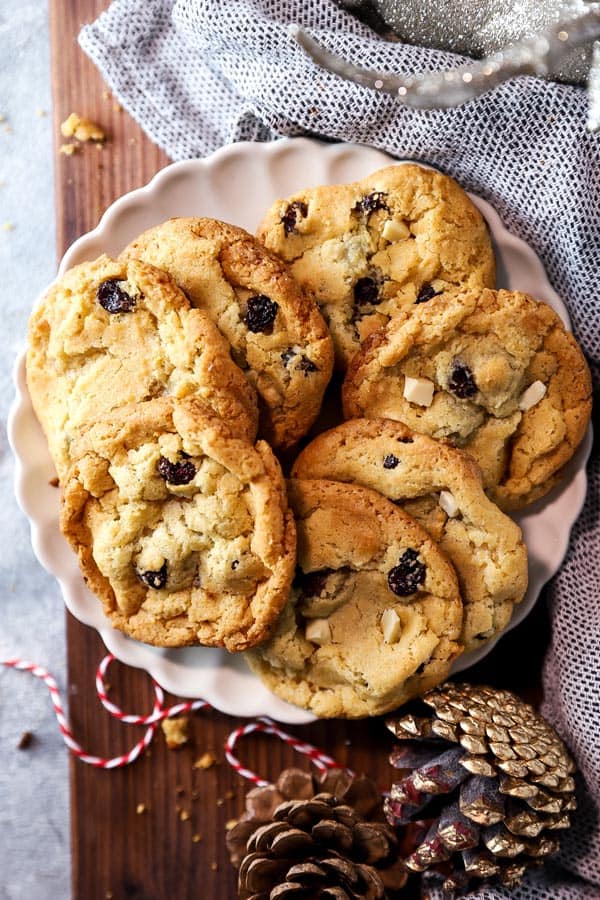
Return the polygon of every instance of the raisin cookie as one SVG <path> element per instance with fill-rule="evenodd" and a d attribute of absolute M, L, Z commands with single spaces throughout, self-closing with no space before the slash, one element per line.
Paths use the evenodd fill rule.
<path fill-rule="evenodd" d="M 181 397 L 192 393 L 205 400 L 239 436 L 253 442 L 256 436 L 258 413 L 255 393 L 230 355 L 230 347 L 206 313 L 194 309 L 167 274 L 139 261 L 114 261 L 105 256 L 72 268 L 48 291 L 30 318 L 27 380 L 34 408 L 45 432 L 60 479 L 64 479 L 70 463 L 69 445 L 85 426 L 103 414 L 132 403 L 141 402 L 165 394 Z"/>
<path fill-rule="evenodd" d="M 272 639 L 246 656 L 251 668 L 280 697 L 324 717 L 361 717 L 386 712 L 445 679 L 453 660 L 462 649 L 458 639 L 462 621 L 462 607 L 455 571 L 426 532 L 407 514 L 379 494 L 366 488 L 321 480 L 293 480 L 288 483 L 288 497 L 297 520 L 299 572 Z"/>
<path fill-rule="evenodd" d="M 514 605 L 523 599 L 528 581 L 527 555 L 520 528 L 485 496 L 479 469 L 468 455 L 439 441 L 413 432 L 401 423 L 380 419 L 354 419 L 318 436 L 297 458 L 291 476 L 302 479 L 326 479 L 359 484 L 377 491 L 400 505 L 421 524 L 441 547 L 455 567 L 464 604 L 464 614 L 461 638 L 466 651 L 474 649 L 504 628 L 511 618 Z"/>
<path fill-rule="evenodd" d="M 124 251 L 125 258 L 138 257 L 168 271 L 190 299 L 191 303 L 207 312 L 231 345 L 234 358 L 258 393 L 260 409 L 260 434 L 276 448 L 282 449 L 293 445 L 308 429 L 318 414 L 325 389 L 331 376 L 333 361 L 332 342 L 324 321 L 315 302 L 291 276 L 286 266 L 243 229 L 207 218 L 174 218 L 145 232 Z"/>
<path fill-rule="evenodd" d="M 351 364 L 342 389 L 345 417 L 379 417 L 399 420 L 416 431 L 447 440 L 468 451 L 480 465 L 488 494 L 503 509 L 518 509 L 542 496 L 556 484 L 561 470 L 583 439 L 591 413 L 591 381 L 588 366 L 578 345 L 553 309 L 523 293 L 485 290 L 440 296 L 405 311 L 368 339 Z"/>
<path fill-rule="evenodd" d="M 455 287 L 495 287 L 495 260 L 486 223 L 463 189 L 449 177 L 415 164 L 401 164 L 380 170 L 358 183 L 311 188 L 273 205 L 257 232 L 266 245 L 289 263 L 296 279 L 313 292 L 330 327 L 334 342 L 337 365 L 344 370 L 362 342 L 371 332 L 381 327 L 402 308 Z"/>
<path fill-rule="evenodd" d="M 64 485 L 61 528 L 77 553 L 86 581 L 102 601 L 113 626 L 146 643 L 171 647 L 198 643 L 240 652 L 266 638 L 286 601 L 295 568 L 295 526 L 287 504 L 282 472 L 268 445 L 260 440 L 256 446 L 233 436 L 225 424 L 197 399 L 162 398 L 130 408 L 124 416 L 100 420 L 73 447 L 74 461 Z"/>

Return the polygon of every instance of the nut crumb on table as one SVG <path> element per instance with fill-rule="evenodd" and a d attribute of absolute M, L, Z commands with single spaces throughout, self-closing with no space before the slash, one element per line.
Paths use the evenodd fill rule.
<path fill-rule="evenodd" d="M 90 120 L 75 113 L 71 113 L 66 120 L 61 123 L 60 130 L 64 138 L 73 137 L 77 140 L 83 142 L 91 141 L 102 142 L 106 140 L 106 134 L 100 126 Z"/>
<path fill-rule="evenodd" d="M 174 750 L 179 749 L 189 742 L 189 720 L 183 717 L 165 719 L 161 724 L 167 746 L 169 750 Z"/>
<path fill-rule="evenodd" d="M 59 153 L 66 156 L 72 156 L 80 150 L 79 145 L 72 143 L 68 143 L 66 144 L 62 144 L 59 149 Z"/>
<path fill-rule="evenodd" d="M 211 751 L 206 752 L 194 762 L 193 767 L 195 769 L 208 769 L 215 765 L 217 761 L 215 756 Z"/>

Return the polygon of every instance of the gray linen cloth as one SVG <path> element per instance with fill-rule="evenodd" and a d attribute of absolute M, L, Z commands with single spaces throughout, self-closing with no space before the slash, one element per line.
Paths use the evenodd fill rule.
<path fill-rule="evenodd" d="M 510 230 L 532 245 L 543 260 L 552 283 L 568 305 L 575 332 L 591 364 L 596 388 L 600 375 L 600 137 L 585 132 L 586 98 L 583 89 L 527 77 L 519 78 L 462 107 L 445 111 L 415 111 L 404 108 L 394 99 L 342 81 L 315 67 L 287 37 L 287 24 L 297 22 L 329 48 L 359 63 L 398 73 L 438 70 L 464 60 L 449 53 L 384 41 L 349 12 L 326 0 L 234 0 L 225 3 L 195 0 L 116 0 L 106 13 L 82 32 L 79 40 L 125 108 L 174 160 L 204 155 L 228 142 L 310 134 L 373 145 L 398 157 L 428 161 L 459 180 L 463 186 L 490 201 Z M 509 895 L 521 899 L 600 897 L 600 834 L 597 809 L 600 792 L 600 620 L 598 594 L 600 579 L 599 458 L 596 452 L 589 465 L 590 490 L 585 508 L 573 532 L 568 558 L 549 589 L 553 635 L 544 670 L 545 703 L 543 711 L 571 747 L 582 774 L 574 826 L 564 837 L 560 854 L 546 871 L 529 874 L 524 886 Z M 486 889 L 472 895 L 483 898 L 509 896 L 505 890 Z"/>

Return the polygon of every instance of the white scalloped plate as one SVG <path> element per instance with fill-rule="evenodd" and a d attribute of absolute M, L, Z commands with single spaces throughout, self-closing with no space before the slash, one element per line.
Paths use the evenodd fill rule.
<path fill-rule="evenodd" d="M 97 227 L 74 243 L 61 261 L 59 274 L 74 265 L 104 253 L 115 256 L 141 231 L 171 216 L 205 216 L 223 219 L 253 231 L 272 202 L 307 186 L 356 180 L 383 166 L 396 162 L 377 150 L 355 145 L 330 145 L 303 138 L 269 143 L 238 143 L 222 149 L 207 158 L 171 164 L 157 174 L 149 184 L 120 198 L 106 211 Z M 16 458 L 15 490 L 18 501 L 30 521 L 33 548 L 41 564 L 59 580 L 67 608 L 82 622 L 97 629 L 108 649 L 124 663 L 147 670 L 166 690 L 180 696 L 205 698 L 221 712 L 241 716 L 268 715 L 280 721 L 299 724 L 313 720 L 313 716 L 276 698 L 248 671 L 242 658 L 211 648 L 161 649 L 138 643 L 112 628 L 102 613 L 100 601 L 85 587 L 75 556 L 58 530 L 59 492 L 48 484 L 55 473 L 26 388 L 24 355 L 20 356 L 15 367 L 16 397 L 9 416 L 9 439 Z M 544 583 L 556 572 L 567 550 L 570 529 L 582 507 L 586 491 L 585 463 L 592 443 L 589 433 L 560 488 L 517 518 L 523 530 L 530 558 L 530 583 L 527 596 L 516 610 L 509 628 L 521 622 L 533 606 Z M 550 304 L 569 325 L 567 310 L 550 285 L 539 259 L 527 245 L 509 233 L 488 203 L 472 197 L 490 225 L 499 261 L 499 286 L 526 291 Z M 470 666 L 490 651 L 495 641 L 457 660 L 454 672 Z"/>

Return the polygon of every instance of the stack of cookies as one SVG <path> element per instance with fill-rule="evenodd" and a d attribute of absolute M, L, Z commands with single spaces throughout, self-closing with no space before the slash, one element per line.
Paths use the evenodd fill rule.
<path fill-rule="evenodd" d="M 118 261 L 105 257 L 74 267 L 51 288 L 31 317 L 27 363 L 28 384 L 34 407 L 45 432 L 62 487 L 61 528 L 77 553 L 86 582 L 102 600 L 112 624 L 139 640 L 160 646 L 209 645 L 240 652 L 266 639 L 285 604 L 296 567 L 296 534 L 281 469 L 273 451 L 295 443 L 316 418 L 333 365 L 331 337 L 315 303 L 289 274 L 287 267 L 244 230 L 209 220 L 175 220 L 129 248 Z M 162 268 L 152 265 L 160 248 Z M 256 441 L 259 426 L 264 440 Z"/>
<path fill-rule="evenodd" d="M 28 381 L 34 407 L 47 436 L 62 488 L 61 528 L 78 554 L 84 576 L 115 626 L 141 641 L 161 646 L 206 645 L 247 652 L 248 664 L 276 694 L 321 716 L 361 717 L 388 711 L 445 679 L 456 656 L 483 644 L 504 628 L 527 588 L 527 556 L 520 530 L 506 512 L 521 509 L 554 488 L 584 435 L 590 415 L 591 378 L 581 350 L 551 308 L 520 292 L 496 291 L 494 255 L 485 222 L 462 189 L 449 178 L 414 164 L 385 168 L 359 183 L 310 189 L 273 204 L 255 238 L 235 226 L 207 219 L 172 219 L 145 232 L 114 261 L 106 257 L 75 267 L 50 289 L 31 318 Z M 341 422 L 326 432 L 318 425 L 325 420 Z M 278 458 L 289 469 L 287 487 Z"/>

